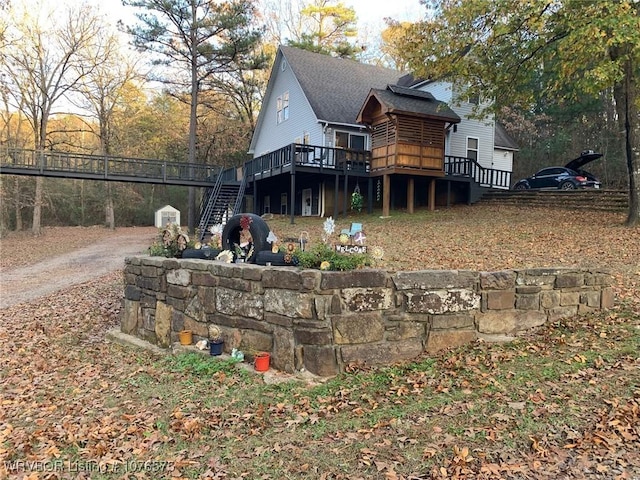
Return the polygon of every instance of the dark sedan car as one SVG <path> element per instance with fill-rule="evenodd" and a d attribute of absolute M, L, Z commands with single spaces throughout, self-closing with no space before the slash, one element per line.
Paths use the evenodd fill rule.
<path fill-rule="evenodd" d="M 532 176 L 521 180 L 516 183 L 513 188 L 515 190 L 538 189 L 553 189 L 570 190 L 582 188 L 600 188 L 601 184 L 597 178 L 588 172 L 581 169 L 582 166 L 598 158 L 602 157 L 602 154 L 590 150 L 582 152 L 581 156 L 571 161 L 563 167 L 548 167 L 540 170 Z"/>

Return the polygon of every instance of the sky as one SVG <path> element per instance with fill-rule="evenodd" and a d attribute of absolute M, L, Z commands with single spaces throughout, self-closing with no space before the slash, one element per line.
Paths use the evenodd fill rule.
<path fill-rule="evenodd" d="M 401 21 L 414 21 L 419 20 L 425 10 L 424 6 L 420 5 L 419 0 L 341 0 L 346 5 L 355 8 L 359 23 L 359 29 L 364 28 L 376 29 L 384 27 L 383 18 L 388 17 Z M 128 19 L 133 18 L 126 13 L 132 9 L 122 6 L 121 0 L 89 0 L 90 3 L 99 4 L 104 11 L 109 13 L 118 19 Z"/>
<path fill-rule="evenodd" d="M 383 18 L 388 17 L 401 21 L 407 20 L 410 21 L 417 21 L 425 10 L 424 6 L 420 5 L 419 0 L 342 0 L 348 6 L 352 6 L 356 11 L 360 24 L 367 25 L 375 25 L 382 22 Z"/>

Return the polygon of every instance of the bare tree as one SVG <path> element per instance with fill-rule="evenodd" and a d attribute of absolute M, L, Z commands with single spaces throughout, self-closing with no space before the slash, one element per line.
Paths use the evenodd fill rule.
<path fill-rule="evenodd" d="M 267 41 L 277 44 L 286 44 L 311 51 L 343 57 L 355 58 L 361 50 L 353 41 L 357 35 L 357 18 L 355 10 L 339 0 L 262 0 L 263 10 L 267 33 Z"/>
<path fill-rule="evenodd" d="M 39 5 L 29 3 L 9 9 L 9 26 L 6 32 L 6 45 L 0 53 L 0 67 L 9 84 L 14 107 L 19 109 L 28 119 L 33 130 L 34 146 L 38 151 L 47 147 L 47 127 L 50 117 L 55 113 L 54 106 L 58 106 L 69 92 L 76 88 L 81 80 L 96 66 L 104 61 L 104 49 L 99 44 L 100 39 L 99 32 L 104 26 L 93 9 L 84 4 L 77 7 L 71 7 L 65 11 L 48 12 Z M 41 218 L 44 181 L 42 177 L 37 177 L 34 198 L 32 232 L 35 236 L 41 234 Z M 93 52 L 90 65 L 86 64 L 89 51 Z"/>
<path fill-rule="evenodd" d="M 197 128 L 199 96 L 203 82 L 212 77 L 232 70 L 240 58 L 251 54 L 261 35 L 253 25 L 254 6 L 252 0 L 213 1 L 209 0 L 124 0 L 124 4 L 144 9 L 146 13 L 137 14 L 140 24 L 128 30 L 135 38 L 135 44 L 138 48 L 158 54 L 158 63 L 172 68 L 161 80 L 181 91 L 187 90 L 190 98 L 189 143 L 188 163 L 195 164 L 197 156 Z M 196 201 L 195 188 L 190 186 L 188 206 L 188 229 L 194 232 L 196 220 Z"/>
<path fill-rule="evenodd" d="M 122 53 L 122 46 L 119 42 L 118 37 L 111 33 L 101 34 L 102 38 L 98 44 L 98 48 L 103 49 L 101 53 L 105 61 L 97 65 L 93 65 L 91 60 L 96 54 L 91 47 L 84 53 L 88 55 L 87 62 L 80 65 L 81 69 L 88 68 L 86 73 L 82 75 L 78 90 L 80 97 L 78 106 L 90 112 L 90 116 L 97 120 L 97 130 L 94 122 L 88 124 L 99 140 L 99 154 L 104 155 L 112 155 L 113 117 L 116 108 L 124 102 L 125 85 L 141 76 L 136 71 L 136 65 L 128 60 Z M 106 194 L 105 199 L 105 224 L 111 229 L 115 229 L 115 218 L 112 188 L 110 182 L 105 181 Z"/>

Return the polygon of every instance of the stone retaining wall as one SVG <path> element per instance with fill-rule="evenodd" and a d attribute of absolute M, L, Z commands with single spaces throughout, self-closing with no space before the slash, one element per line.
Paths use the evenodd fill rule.
<path fill-rule="evenodd" d="M 124 305 L 120 330 L 166 348 L 177 340 L 177 331 L 191 329 L 196 340 L 209 337 L 209 327 L 214 324 L 223 332 L 226 352 L 236 347 L 246 352 L 262 350 L 271 352 L 273 368 L 289 372 L 304 369 L 321 376 L 335 375 L 348 363 L 387 364 L 451 346 L 456 346 L 481 338 L 489 341 L 506 339 L 549 321 L 611 307 L 614 300 L 611 275 L 603 271 L 549 268 L 487 272 L 430 270 L 426 271 L 390 272 L 370 269 L 347 272 L 331 272 L 280 267 L 264 267 L 247 264 L 228 264 L 203 260 L 184 260 L 142 256 L 126 259 Z"/>

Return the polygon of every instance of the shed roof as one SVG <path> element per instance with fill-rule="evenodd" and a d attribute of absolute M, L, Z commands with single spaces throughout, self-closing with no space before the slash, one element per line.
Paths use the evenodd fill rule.
<path fill-rule="evenodd" d="M 165 211 L 169 211 L 178 212 L 178 210 L 172 206 L 167 204 L 167 205 L 164 206 L 156 210 L 156 212 Z"/>
<path fill-rule="evenodd" d="M 495 125 L 494 144 L 495 148 L 499 148 L 505 150 L 511 150 L 518 151 L 519 149 L 517 144 L 514 139 L 510 136 L 502 124 L 496 121 Z"/>

